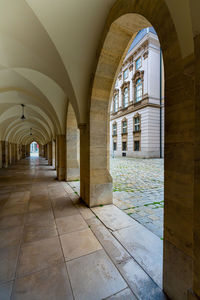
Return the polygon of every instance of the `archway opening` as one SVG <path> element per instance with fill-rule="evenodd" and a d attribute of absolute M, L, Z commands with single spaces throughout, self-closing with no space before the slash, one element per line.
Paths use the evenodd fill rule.
<path fill-rule="evenodd" d="M 93 84 L 90 114 L 90 150 L 92 154 L 90 160 L 90 201 L 89 206 L 101 206 L 94 210 L 101 219 L 111 230 L 116 231 L 115 235 L 139 266 L 157 286 L 161 290 L 163 286 L 162 278 L 163 274 L 163 210 L 164 206 L 163 197 L 163 177 L 164 169 L 162 160 L 160 169 L 161 183 L 159 201 L 143 202 L 143 209 L 153 212 L 160 209 L 161 233 L 157 235 L 134 218 L 129 222 L 131 216 L 125 217 L 123 213 L 117 212 L 114 206 L 104 207 L 104 205 L 112 203 L 113 193 L 112 187 L 114 182 L 112 176 L 112 170 L 109 162 L 117 158 L 113 158 L 119 149 L 120 160 L 126 159 L 128 167 L 132 171 L 130 160 L 137 160 L 136 167 L 137 169 L 139 160 L 143 160 L 145 170 L 149 169 L 146 163 L 151 160 L 154 164 L 144 179 L 140 170 L 134 170 L 135 182 L 134 192 L 130 176 L 128 175 L 129 183 L 123 175 L 124 169 L 122 165 L 118 167 L 123 174 L 117 174 L 116 170 L 113 171 L 113 177 L 120 177 L 119 189 L 125 181 L 125 191 L 113 190 L 126 196 L 130 191 L 129 200 L 133 196 L 132 191 L 139 197 L 143 193 L 147 197 L 151 192 L 146 181 L 151 174 L 156 168 L 156 163 L 163 155 L 164 134 L 163 129 L 163 95 L 164 87 L 161 83 L 160 76 L 164 74 L 164 70 L 159 40 L 150 22 L 140 14 L 124 13 L 111 23 L 102 48 Z M 130 203 L 130 207 L 124 207 L 123 210 L 128 209 L 126 213 L 129 215 L 133 214 L 136 204 Z M 110 109 L 112 113 L 112 123 L 109 131 L 110 115 Z M 113 215 L 123 218 L 116 223 Z M 136 155 L 132 158 L 127 158 L 131 152 Z M 137 41 L 134 46 L 138 49 L 133 50 L 134 37 Z M 144 41 L 146 36 L 150 37 L 148 41 Z M 151 59 L 153 68 L 148 63 Z M 119 119 L 119 126 L 115 120 Z M 143 36 L 138 40 L 140 33 Z M 153 177 L 152 187 L 155 183 Z M 130 132 L 127 131 L 130 124 Z M 145 137 L 141 136 L 146 132 Z"/>
<path fill-rule="evenodd" d="M 110 108 L 110 170 L 113 180 L 113 200 L 114 204 L 161 239 L 163 239 L 164 182 L 164 69 L 161 49 L 158 37 L 153 27 L 148 27 L 139 31 L 133 40 L 126 53 L 117 75 L 112 93 L 112 98 Z"/>
<path fill-rule="evenodd" d="M 162 289 L 163 240 L 164 210 L 164 69 L 161 49 L 158 37 L 153 27 L 146 27 L 141 29 L 132 38 L 118 68 L 118 72 L 115 76 L 114 84 L 111 91 L 109 112 L 110 118 L 110 171 L 113 181 L 113 203 L 135 221 L 134 230 L 127 228 L 127 235 L 129 231 L 130 238 L 127 240 L 120 236 L 121 242 L 132 253 L 133 257 L 137 262 L 156 283 Z M 137 250 L 141 247 L 146 249 L 143 254 Z M 131 250 L 132 246 L 138 244 L 134 251 Z M 147 244 L 150 239 L 152 244 Z"/>
<path fill-rule="evenodd" d="M 30 156 L 33 157 L 39 157 L 39 144 L 37 142 L 33 141 L 30 145 Z"/>

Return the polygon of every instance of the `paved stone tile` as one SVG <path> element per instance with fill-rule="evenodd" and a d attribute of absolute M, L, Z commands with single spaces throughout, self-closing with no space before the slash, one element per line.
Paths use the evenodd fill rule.
<path fill-rule="evenodd" d="M 6 282 L 14 279 L 15 275 L 16 268 L 18 256 L 19 254 L 19 246 L 8 246 L 10 247 L 0 248 L 0 282 Z"/>
<path fill-rule="evenodd" d="M 18 246 L 22 238 L 23 231 L 23 227 L 21 226 L 17 226 L 19 227 L 14 227 L 0 230 L 0 248 L 2 248 L 10 246 Z"/>
<path fill-rule="evenodd" d="M 0 284 L 0 299 L 3 300 L 10 300 L 11 294 L 12 291 L 13 281 L 9 281 L 11 282 L 7 282 L 3 284 Z"/>
<path fill-rule="evenodd" d="M 27 244 L 24 244 L 21 250 L 18 267 L 17 268 L 17 277 L 20 277 L 40 270 L 48 267 L 51 266 L 55 265 L 64 261 L 62 253 L 60 244 L 58 238 L 50 238 L 52 239 L 48 239 L 42 240 Z"/>
<path fill-rule="evenodd" d="M 52 209 L 51 209 L 47 211 L 40 211 L 28 213 L 25 218 L 25 225 L 35 225 L 37 224 L 39 226 L 47 226 L 55 224 Z"/>
<path fill-rule="evenodd" d="M 28 204 L 28 203 L 30 196 L 30 191 L 25 191 L 27 192 L 19 192 L 11 193 L 10 197 L 9 198 L 4 207 L 11 207 L 17 204 Z"/>
<path fill-rule="evenodd" d="M 126 228 L 113 232 L 114 235 L 132 256 L 142 267 L 157 284 L 162 289 L 162 271 L 163 249 L 163 242 L 158 237 L 136 221 L 135 222 L 134 226 Z"/>
<path fill-rule="evenodd" d="M 93 232 L 100 242 L 108 254 L 109 256 L 115 264 L 126 260 L 131 257 L 130 256 L 127 252 L 121 245 L 112 235 L 102 224 L 98 225 L 96 224 L 92 224 L 90 227 Z"/>
<path fill-rule="evenodd" d="M 0 229 L 6 229 L 12 227 L 22 226 L 24 222 L 24 215 L 22 214 L 18 214 L 20 215 L 12 215 L 0 217 Z"/>
<path fill-rule="evenodd" d="M 129 259 L 131 260 L 125 262 L 118 265 L 120 271 L 123 276 L 128 283 L 133 292 L 137 297 L 139 299 L 144 300 L 142 299 L 149 300 L 162 300 L 166 299 L 165 296 L 162 291 L 155 283 L 144 271 L 133 259 Z"/>
<path fill-rule="evenodd" d="M 93 300 L 102 299 L 110 296 L 118 292 L 127 287 L 127 285 L 117 270 L 103 250 L 101 250 L 86 256 L 67 262 L 67 266 L 72 287 L 74 294 L 76 300 Z"/>
<path fill-rule="evenodd" d="M 51 209 L 51 205 L 50 201 L 42 199 L 38 199 L 36 200 L 30 200 L 28 210 L 30 212 L 38 211 L 43 210 L 49 210 Z"/>
<path fill-rule="evenodd" d="M 28 206 L 27 204 L 17 204 L 7 207 L 3 207 L 0 213 L 0 216 L 6 216 L 10 215 L 23 214 L 27 212 Z"/>
<path fill-rule="evenodd" d="M 122 291 L 112 296 L 105 299 L 106 300 L 137 300 L 137 298 L 133 295 L 132 291 L 128 288 L 127 288 Z"/>
<path fill-rule="evenodd" d="M 67 200 L 65 196 L 64 198 L 60 198 L 52 201 L 53 205 L 53 208 L 56 219 L 57 218 L 63 217 L 70 216 L 77 214 L 79 214 L 79 213 L 78 209 L 74 206 L 72 201 L 68 199 Z"/>
<path fill-rule="evenodd" d="M 66 261 L 85 255 L 98 250 L 102 248 L 100 244 L 94 235 L 89 228 L 83 230 L 70 233 L 60 236 L 61 242 L 62 245 L 65 258 Z"/>
<path fill-rule="evenodd" d="M 52 224 L 41 226 L 36 224 L 34 225 L 26 225 L 24 229 L 23 236 L 23 243 L 25 243 L 37 241 L 42 239 L 46 239 L 54 237 L 58 235 L 55 223 L 53 221 Z"/>
<path fill-rule="evenodd" d="M 31 275 L 20 278 L 15 281 L 14 289 L 12 295 L 12 300 L 72 300 L 73 298 L 71 289 L 65 265 L 63 264 L 58 264 L 58 265 L 48 268 L 39 272 L 37 272 Z"/>
<path fill-rule="evenodd" d="M 92 209 L 90 209 L 87 207 L 86 206 L 84 203 L 77 203 L 76 206 L 82 216 L 85 220 L 87 220 L 94 217 L 94 215 L 91 210 Z"/>
<path fill-rule="evenodd" d="M 88 228 L 88 226 L 87 224 L 82 217 L 82 216 L 77 214 L 77 215 L 70 216 L 66 217 L 58 218 L 57 217 L 56 222 L 59 234 L 61 235 L 66 233 L 70 233 L 76 231 L 77 231 Z"/>
<path fill-rule="evenodd" d="M 128 227 L 133 225 L 134 224 L 134 220 L 133 220 L 123 212 L 119 210 L 116 206 L 112 205 L 105 205 L 107 206 L 100 207 L 96 207 L 92 208 L 92 210 L 101 220 L 105 225 L 108 228 L 114 231 L 115 230 L 119 230 L 119 229 Z"/>

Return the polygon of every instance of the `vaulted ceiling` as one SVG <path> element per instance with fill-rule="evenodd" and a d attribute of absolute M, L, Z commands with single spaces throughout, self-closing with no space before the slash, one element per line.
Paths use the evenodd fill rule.
<path fill-rule="evenodd" d="M 26 144 L 34 139 L 43 145 L 58 134 L 64 134 L 66 125 L 66 115 L 68 100 L 72 104 L 79 124 L 87 121 L 89 86 L 97 60 L 97 51 L 107 16 L 115 0 L 0 0 L 0 140 Z M 183 0 L 182 6 L 177 5 L 178 0 L 166 0 L 168 7 L 171 12 L 180 40 L 183 56 L 187 56 L 193 51 L 192 34 L 192 25 L 195 32 L 197 26 L 191 22 L 189 0 Z M 20 120 L 22 111 L 21 103 L 25 105 L 25 121 Z M 29 136 L 31 127 L 33 136 Z"/>

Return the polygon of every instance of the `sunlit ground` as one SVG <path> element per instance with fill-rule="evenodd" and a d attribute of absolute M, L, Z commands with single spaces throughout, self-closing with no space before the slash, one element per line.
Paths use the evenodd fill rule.
<path fill-rule="evenodd" d="M 39 157 L 39 152 L 31 152 L 30 155 L 32 157 Z"/>

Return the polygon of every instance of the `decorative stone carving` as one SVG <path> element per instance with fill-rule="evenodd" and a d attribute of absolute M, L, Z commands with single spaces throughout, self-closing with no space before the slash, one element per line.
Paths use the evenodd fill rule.
<path fill-rule="evenodd" d="M 143 57 L 145 60 L 148 56 L 149 52 L 148 50 L 144 52 Z"/>

